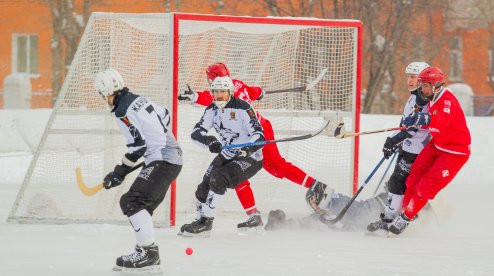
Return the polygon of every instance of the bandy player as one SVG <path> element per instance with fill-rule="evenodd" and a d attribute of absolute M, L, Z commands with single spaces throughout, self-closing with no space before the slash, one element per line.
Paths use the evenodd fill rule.
<path fill-rule="evenodd" d="M 447 89 L 443 87 L 443 73 L 438 67 L 428 67 L 419 74 L 418 79 L 422 89 L 419 95 L 425 99 L 430 100 L 428 113 L 415 112 L 404 120 L 404 125 L 408 127 L 421 127 L 428 128 L 432 136 L 432 140 L 427 144 L 417 157 L 411 168 L 410 174 L 406 181 L 406 190 L 402 207 L 403 214 L 390 226 L 389 231 L 395 234 L 399 234 L 403 232 L 418 212 L 444 188 L 450 183 L 469 158 L 470 154 L 471 137 L 466 122 L 465 116 L 456 97 Z"/>
<path fill-rule="evenodd" d="M 406 189 L 406 180 L 410 172 L 411 167 L 418 155 L 427 143 L 432 139 L 428 128 L 418 129 L 414 128 L 394 132 L 392 136 L 387 138 L 383 148 L 384 156 L 388 159 L 395 151 L 398 146 L 399 154 L 397 159 L 395 168 L 388 182 L 388 187 L 389 191 L 384 212 L 380 214 L 380 219 L 368 225 L 367 230 L 371 233 L 377 232 L 387 236 L 389 231 L 389 226 L 400 213 L 404 196 Z M 413 62 L 406 67 L 405 72 L 407 76 L 408 89 L 411 94 L 405 106 L 403 116 L 400 123 L 401 127 L 405 118 L 412 114 L 412 109 L 416 112 L 427 112 L 429 99 L 423 99 L 419 95 L 421 88 L 418 84 L 418 74 L 430 66 L 424 62 Z"/>
<path fill-rule="evenodd" d="M 306 196 L 306 199 L 310 207 L 312 202 L 319 206 L 327 206 L 333 192 L 332 188 L 310 176 L 299 168 L 286 161 L 280 154 L 276 144 L 271 144 L 266 144 L 262 150 L 264 159 L 263 168 L 272 175 L 281 179 L 286 178 L 309 189 Z M 249 217 L 247 221 L 238 225 L 239 229 L 243 227 L 254 227 L 262 225 L 260 213 L 255 206 L 255 202 L 252 190 L 249 181 L 245 181 L 235 188 L 238 197 L 242 205 Z M 263 89 L 259 87 L 252 87 L 248 86 L 239 80 L 233 79 L 234 89 L 234 97 L 241 99 L 251 104 L 253 101 L 262 99 L 265 93 Z M 183 94 L 179 95 L 178 100 L 190 100 L 201 105 L 206 106 L 210 105 L 213 101 L 212 97 L 209 91 L 196 92 L 188 91 Z M 216 63 L 209 66 L 206 70 L 208 82 L 211 83 L 218 77 L 230 76 L 230 72 L 226 65 L 222 63 Z M 266 141 L 275 140 L 273 128 L 270 121 L 262 117 L 256 110 L 256 114 L 263 128 Z"/>

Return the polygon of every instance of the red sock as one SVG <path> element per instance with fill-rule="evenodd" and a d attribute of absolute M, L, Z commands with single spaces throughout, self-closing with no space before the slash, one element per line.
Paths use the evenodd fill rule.
<path fill-rule="evenodd" d="M 238 197 L 241 204 L 245 210 L 247 214 L 248 215 L 253 212 L 258 211 L 255 205 L 255 201 L 254 196 L 252 190 L 248 181 L 245 181 L 235 188 Z"/>
<path fill-rule="evenodd" d="M 406 207 L 405 212 L 404 212 L 407 217 L 411 219 L 415 217 L 422 208 L 427 204 L 428 200 L 422 198 L 417 196 L 418 195 L 414 195 L 410 200 L 407 206 Z"/>
<path fill-rule="evenodd" d="M 314 178 L 310 176 L 303 171 L 299 168 L 295 166 L 291 165 L 290 168 L 285 176 L 287 179 L 295 183 L 303 186 L 307 188 L 309 188 L 312 183 L 313 183 L 314 179 Z"/>

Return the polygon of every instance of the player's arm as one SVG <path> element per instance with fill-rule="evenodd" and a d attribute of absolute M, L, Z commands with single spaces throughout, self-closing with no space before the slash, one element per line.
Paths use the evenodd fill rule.
<path fill-rule="evenodd" d="M 130 173 L 130 170 L 140 157 L 144 155 L 146 151 L 145 137 L 141 134 L 139 121 L 132 117 L 124 116 L 126 117 L 116 118 L 117 124 L 126 138 L 127 142 L 128 153 L 123 156 L 121 165 L 116 165 L 113 171 L 108 174 L 104 179 L 103 186 L 107 189 L 120 185 L 124 180 L 127 174 Z"/>
<path fill-rule="evenodd" d="M 188 90 L 183 91 L 185 92 L 181 94 L 179 94 L 178 99 L 179 100 L 191 101 L 198 104 L 205 106 L 209 106 L 213 101 L 213 99 L 210 93 L 208 90 L 199 92 L 193 92 L 187 84 Z"/>
<path fill-rule="evenodd" d="M 220 153 L 222 144 L 219 142 L 215 136 L 208 136 L 207 133 L 213 127 L 214 111 L 210 105 L 205 111 L 199 122 L 195 126 L 191 134 L 191 138 L 194 143 L 199 146 L 203 148 L 209 148 L 210 152 L 215 153 Z"/>
<path fill-rule="evenodd" d="M 241 116 L 244 127 L 250 137 L 249 143 L 265 141 L 264 132 L 262 127 L 257 117 L 255 112 L 251 106 L 250 108 L 241 112 Z M 252 146 L 246 146 L 241 148 L 242 151 L 246 152 L 247 157 L 248 156 L 265 146 L 263 145 L 254 145 Z"/>
<path fill-rule="evenodd" d="M 411 129 L 409 130 L 403 130 L 395 131 L 391 137 L 387 137 L 387 138 L 383 147 L 383 153 L 385 158 L 388 159 L 396 150 L 398 145 L 402 143 L 404 140 L 413 136 L 412 131 L 413 133 L 417 131 L 416 129 Z M 400 125 L 400 127 L 403 126 L 403 118 L 401 118 Z"/>
<path fill-rule="evenodd" d="M 450 100 L 444 100 L 444 101 L 436 103 L 436 104 L 440 103 L 443 104 L 439 108 L 437 113 L 432 116 L 431 117 L 431 121 L 429 125 L 427 126 L 430 128 L 441 128 L 445 127 L 450 124 L 455 115 L 457 107 L 455 102 L 453 102 Z"/>
<path fill-rule="evenodd" d="M 264 89 L 260 87 L 254 87 L 246 86 L 248 94 L 249 94 L 249 98 L 253 101 L 260 100 L 264 97 L 265 93 Z"/>

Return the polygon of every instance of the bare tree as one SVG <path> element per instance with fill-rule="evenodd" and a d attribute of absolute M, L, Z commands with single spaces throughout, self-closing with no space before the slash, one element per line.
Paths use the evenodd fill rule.
<path fill-rule="evenodd" d="M 83 5 L 83 11 L 81 16 L 75 13 L 74 8 L 75 0 L 46 0 L 46 3 L 49 7 L 51 13 L 52 19 L 53 32 L 51 36 L 52 66 L 52 106 L 54 105 L 57 99 L 63 83 L 63 77 L 69 69 L 76 52 L 78 45 L 79 38 L 81 37 L 90 15 L 91 5 L 91 0 L 84 0 Z M 63 58 L 63 42 L 63 38 L 65 41 L 65 55 Z"/>

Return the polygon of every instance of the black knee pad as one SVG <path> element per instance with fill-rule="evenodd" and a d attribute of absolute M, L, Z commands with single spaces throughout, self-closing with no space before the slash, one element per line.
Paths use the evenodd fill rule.
<path fill-rule="evenodd" d="M 152 203 L 152 198 L 143 194 L 139 192 L 132 192 L 130 191 L 121 196 L 120 205 L 123 214 L 129 217 L 135 214 L 144 209 Z M 152 216 L 152 211 L 150 213 Z"/>
<path fill-rule="evenodd" d="M 210 186 L 210 190 L 217 194 L 223 195 L 225 193 L 229 183 L 232 182 L 230 175 L 226 169 L 223 169 L 219 170 L 214 171 L 211 176 Z"/>
<path fill-rule="evenodd" d="M 206 185 L 202 183 L 198 185 L 195 195 L 196 195 L 196 199 L 200 201 L 201 203 L 205 203 L 208 195 L 209 190 L 206 186 Z"/>

